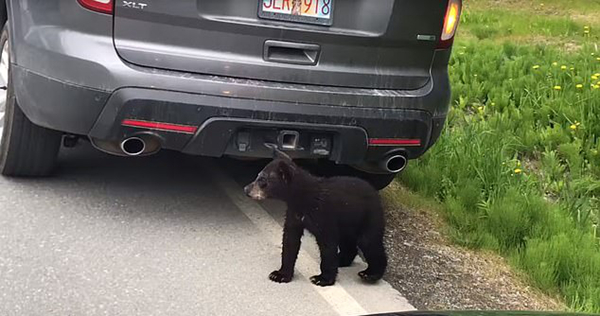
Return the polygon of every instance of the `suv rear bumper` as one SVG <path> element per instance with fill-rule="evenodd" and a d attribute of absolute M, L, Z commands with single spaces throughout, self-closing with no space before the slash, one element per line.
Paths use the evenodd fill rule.
<path fill-rule="evenodd" d="M 439 136 L 445 117 L 434 118 L 428 111 L 402 108 L 372 108 L 307 104 L 302 102 L 286 102 L 211 95 L 145 88 L 123 88 L 110 93 L 57 81 L 14 66 L 12 72 L 19 101 L 26 115 L 37 124 L 47 127 L 100 140 L 119 142 L 126 138 L 141 134 L 150 134 L 160 139 L 161 147 L 191 154 L 217 157 L 228 155 L 251 157 L 270 157 L 271 152 L 261 145 L 265 142 L 277 142 L 276 133 L 282 130 L 298 131 L 303 149 L 292 153 L 296 158 L 326 158 L 311 151 L 310 144 L 312 136 L 324 136 L 331 140 L 329 159 L 342 164 L 356 165 L 375 164 L 392 151 L 402 151 L 409 159 L 420 157 Z M 371 139 L 412 139 L 412 144 L 392 146 L 369 145 Z M 183 131 L 175 131 L 158 127 L 130 125 L 128 121 L 146 122 L 183 127 Z M 248 148 L 242 151 L 238 146 L 237 137 L 240 131 L 250 132 L 251 140 Z"/>
<path fill-rule="evenodd" d="M 290 103 L 222 97 L 138 88 L 125 88 L 117 91 L 111 96 L 88 136 L 96 139 L 118 141 L 142 133 L 151 133 L 160 139 L 163 148 L 199 155 L 218 157 L 225 155 L 252 157 L 271 157 L 272 153 L 262 144 L 277 143 L 278 133 L 284 129 L 299 133 L 299 149 L 290 153 L 297 158 L 325 158 L 311 150 L 312 138 L 317 137 L 328 139 L 331 143 L 328 158 L 342 164 L 361 164 L 366 160 L 378 161 L 386 151 L 403 149 L 409 157 L 418 157 L 425 151 L 431 139 L 432 117 L 425 111 L 398 109 L 377 110 L 361 108 L 307 105 L 300 103 Z M 417 140 L 420 145 L 413 144 L 409 147 L 393 147 L 369 146 L 369 138 L 405 138 Z M 249 139 L 244 141 L 245 145 L 240 149 L 238 136 L 240 132 L 248 132 Z"/>

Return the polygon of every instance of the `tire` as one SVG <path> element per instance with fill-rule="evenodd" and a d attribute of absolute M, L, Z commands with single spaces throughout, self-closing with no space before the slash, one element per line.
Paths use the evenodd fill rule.
<path fill-rule="evenodd" d="M 34 124 L 29 120 L 18 106 L 11 82 L 8 24 L 3 28 L 0 40 L 0 51 L 1 55 L 0 68 L 0 85 L 6 87 L 6 91 L 0 90 L 0 105 L 0 173 L 5 176 L 21 177 L 34 176 L 46 176 L 50 175 L 55 166 L 61 142 L 62 133 L 41 127 Z"/>
<path fill-rule="evenodd" d="M 360 174 L 358 176 L 364 180 L 370 183 L 375 189 L 379 191 L 384 189 L 390 184 L 391 184 L 396 177 L 396 174 L 372 174 L 359 171 L 356 171 Z"/>
<path fill-rule="evenodd" d="M 334 176 L 347 176 L 360 178 L 368 182 L 378 191 L 385 189 L 395 178 L 397 174 L 374 174 L 361 171 L 349 166 L 334 164 L 328 161 L 321 161 L 315 166 L 306 166 L 307 169 L 313 173 L 319 176 L 329 177 Z"/>

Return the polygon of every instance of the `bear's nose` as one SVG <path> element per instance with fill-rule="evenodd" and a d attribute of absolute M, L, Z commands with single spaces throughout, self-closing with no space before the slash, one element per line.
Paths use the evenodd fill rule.
<path fill-rule="evenodd" d="M 250 196 L 250 193 L 252 189 L 252 184 L 250 184 L 244 187 L 244 191 L 247 196 Z"/>

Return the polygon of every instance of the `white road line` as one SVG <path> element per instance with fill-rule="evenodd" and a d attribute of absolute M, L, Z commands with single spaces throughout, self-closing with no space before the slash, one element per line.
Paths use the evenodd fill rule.
<path fill-rule="evenodd" d="M 218 167 L 213 165 L 208 168 L 212 174 L 213 178 L 224 191 L 231 200 L 269 240 L 274 245 L 281 245 L 282 227 L 270 214 L 257 203 L 249 199 L 244 195 L 241 187 L 230 178 L 220 171 Z M 368 314 L 367 310 L 360 305 L 341 285 L 337 284 L 329 287 L 323 287 L 313 286 L 313 289 L 319 293 L 325 300 L 339 315 L 344 316 L 364 315 Z M 311 275 L 319 274 L 319 263 L 314 260 L 309 254 L 301 250 L 298 256 L 296 268 L 300 273 L 302 277 L 308 280 Z M 403 306 L 405 310 L 414 310 L 414 308 L 403 299 Z"/>

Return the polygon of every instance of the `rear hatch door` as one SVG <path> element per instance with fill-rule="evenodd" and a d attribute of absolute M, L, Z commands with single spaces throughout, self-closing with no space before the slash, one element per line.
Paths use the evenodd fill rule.
<path fill-rule="evenodd" d="M 213 75 L 293 83 L 362 88 L 393 89 L 417 89 L 428 83 L 431 64 L 438 37 L 441 32 L 447 1 L 433 0 L 177 0 L 145 0 L 142 2 L 118 1 L 115 10 L 114 43 L 120 57 L 131 63 L 143 66 Z M 294 19 L 298 13 L 290 15 L 284 13 L 299 9 L 305 11 L 315 10 L 318 14 L 300 21 Z"/>

